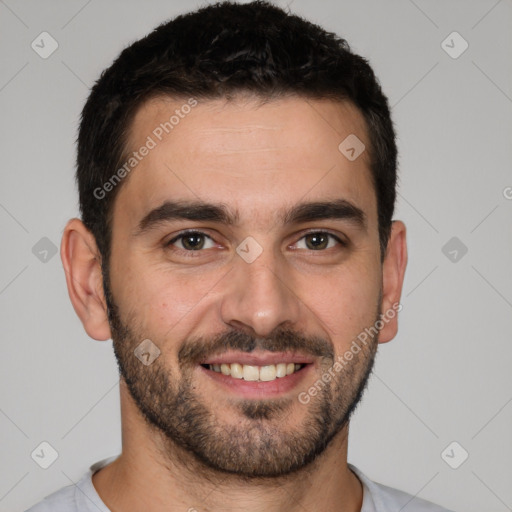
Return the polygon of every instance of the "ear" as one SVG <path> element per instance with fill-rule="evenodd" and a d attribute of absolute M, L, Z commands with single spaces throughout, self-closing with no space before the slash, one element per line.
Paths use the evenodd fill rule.
<path fill-rule="evenodd" d="M 111 338 L 110 328 L 108 323 L 107 308 L 103 290 L 103 282 L 101 268 L 101 257 L 94 237 L 81 220 L 75 218 L 70 220 L 65 227 L 62 239 L 60 253 L 66 277 L 68 292 L 75 311 L 79 317 L 88 335 L 94 339 L 103 341 Z"/>
<path fill-rule="evenodd" d="M 406 229 L 402 221 L 393 221 L 390 235 L 383 264 L 382 313 L 382 318 L 384 325 L 380 331 L 379 336 L 379 343 L 384 343 L 393 339 L 396 335 L 398 328 L 398 312 L 401 308 L 400 304 L 399 306 L 407 260 Z"/>

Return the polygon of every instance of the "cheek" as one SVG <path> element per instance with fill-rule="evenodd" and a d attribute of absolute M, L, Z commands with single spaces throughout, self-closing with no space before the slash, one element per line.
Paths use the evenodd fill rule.
<path fill-rule="evenodd" d="M 201 274 L 197 271 L 184 274 L 170 269 L 163 265 L 132 266 L 136 270 L 125 278 L 126 283 L 124 295 L 126 302 L 130 305 L 127 310 L 132 312 L 133 316 L 130 321 L 136 317 L 141 326 L 145 327 L 156 338 L 161 339 L 169 336 L 176 337 L 191 320 L 196 318 L 197 314 L 210 300 L 215 291 L 216 286 L 221 285 L 222 274 L 215 272 Z"/>
<path fill-rule="evenodd" d="M 364 271 L 359 271 L 333 273 L 327 278 L 319 282 L 314 292 L 309 294 L 308 304 L 316 312 L 328 334 L 339 338 L 340 343 L 347 344 L 368 326 L 373 325 L 376 319 L 380 286 L 380 279 L 377 273 L 365 266 Z"/>

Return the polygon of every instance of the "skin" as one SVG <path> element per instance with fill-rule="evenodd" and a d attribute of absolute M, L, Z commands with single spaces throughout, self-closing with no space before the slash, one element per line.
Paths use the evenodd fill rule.
<path fill-rule="evenodd" d="M 292 97 L 263 104 L 253 99 L 202 101 L 143 159 L 124 182 L 114 205 L 110 285 L 122 318 L 143 339 L 159 340 L 159 365 L 177 372 L 177 352 L 183 340 L 237 330 L 263 338 L 282 326 L 310 336 L 320 336 L 330 343 L 336 356 L 344 353 L 358 334 L 373 324 L 380 296 L 382 313 L 399 303 L 407 260 L 405 225 L 395 220 L 384 260 L 380 256 L 376 200 L 368 166 L 368 150 L 351 163 L 338 149 L 339 143 L 353 133 L 370 148 L 364 120 L 352 104 Z M 334 510 L 359 511 L 362 503 L 362 485 L 347 466 L 348 423 L 338 433 L 320 456 L 303 471 L 271 479 L 247 479 L 201 467 L 186 450 L 170 452 L 161 434 L 147 423 L 121 378 L 122 455 L 93 476 L 93 484 L 106 505 L 113 511 L 228 510 L 264 511 Z M 103 288 L 99 253 L 93 236 L 78 219 L 71 219 L 64 230 L 61 251 L 71 301 L 88 334 L 98 341 L 112 338 Z M 141 236 L 134 235 L 142 217 L 168 199 L 202 200 L 227 205 L 240 214 L 237 225 L 183 220 L 168 222 Z M 325 219 L 290 225 L 277 222 L 276 212 L 300 202 L 330 200 L 344 198 L 366 213 L 366 229 L 344 219 Z M 225 427 L 249 423 L 236 406 L 241 397 L 224 389 L 198 369 L 191 374 L 195 392 Z M 185 101 L 159 98 L 143 104 L 134 120 L 127 146 L 133 150 L 144 144 L 148 135 Z M 315 401 L 303 406 L 295 397 L 314 384 L 325 371 L 317 358 L 304 378 L 283 397 L 291 399 L 285 415 L 276 417 L 273 424 L 284 435 L 301 426 Z M 214 239 L 196 258 L 187 258 L 162 245 L 189 227 L 200 230 Z M 345 248 L 333 242 L 323 251 L 308 250 L 304 242 L 305 231 L 313 228 L 342 237 L 350 242 Z M 250 235 L 264 250 L 250 265 L 235 253 L 237 246 Z M 390 341 L 397 333 L 396 315 L 381 328 L 378 343 Z"/>

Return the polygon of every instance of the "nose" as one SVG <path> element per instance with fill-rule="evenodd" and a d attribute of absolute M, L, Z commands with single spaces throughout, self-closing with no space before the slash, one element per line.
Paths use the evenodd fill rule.
<path fill-rule="evenodd" d="M 279 265 L 270 250 L 264 252 L 254 261 L 248 263 L 235 254 L 234 267 L 229 274 L 229 280 L 226 282 L 220 312 L 223 322 L 235 328 L 243 330 L 259 337 L 266 337 L 275 329 L 279 327 L 290 328 L 297 325 L 300 318 L 301 302 L 294 289 L 293 283 L 284 263 Z"/>

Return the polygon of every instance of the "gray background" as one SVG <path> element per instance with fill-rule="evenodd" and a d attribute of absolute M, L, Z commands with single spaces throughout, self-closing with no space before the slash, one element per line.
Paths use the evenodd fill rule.
<path fill-rule="evenodd" d="M 381 349 L 369 389 L 352 422 L 349 460 L 374 479 L 461 512 L 500 512 L 512 510 L 512 343 L 511 215 L 512 211 L 511 133 L 512 129 L 512 1 L 319 1 L 294 0 L 290 9 L 345 37 L 356 51 L 370 60 L 390 100 L 399 137 L 401 181 L 396 217 L 404 220 L 408 228 L 410 259 L 405 282 L 399 336 Z M 0 360 L 0 511 L 22 510 L 51 492 L 78 480 L 91 463 L 120 452 L 120 423 L 117 370 L 110 342 L 95 342 L 87 337 L 69 302 L 60 257 L 44 250 L 58 245 L 66 219 L 77 215 L 77 195 L 74 185 L 74 145 L 78 116 L 92 83 L 122 48 L 168 18 L 204 4 L 193 1 L 48 1 L 0 0 L 0 130 L 1 152 L 0 223 L 2 239 L 0 286 L 2 353 Z M 47 469 L 40 468 L 30 455 L 45 440 L 58 452 L 58 459 Z M 48 59 L 41 58 L 30 46 L 46 30 L 60 45 Z M 446 37 L 456 30 L 470 46 L 456 59 L 444 50 L 459 53 L 463 40 Z M 447 465 L 460 463 L 465 449 L 470 456 L 457 470 Z M 440 455 L 452 441 L 459 443 L 447 456 Z M 442 249 L 452 237 L 458 237 L 453 247 Z"/>

